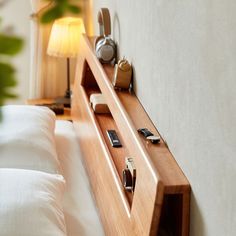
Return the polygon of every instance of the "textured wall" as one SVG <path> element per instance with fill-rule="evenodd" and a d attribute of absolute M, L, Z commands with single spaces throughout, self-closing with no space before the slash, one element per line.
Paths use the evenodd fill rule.
<path fill-rule="evenodd" d="M 24 49 L 21 54 L 18 55 L 13 61 L 17 71 L 18 86 L 14 89 L 19 96 L 18 100 L 9 101 L 9 103 L 23 103 L 28 98 L 29 90 L 29 84 L 30 62 L 30 58 L 29 60 L 30 54 L 29 50 L 30 48 L 30 20 L 29 15 L 31 11 L 30 4 L 30 0 L 6 0 L 4 6 L 0 6 L 0 17 L 2 18 L 1 27 L 5 28 L 11 26 L 14 33 L 20 36 L 25 39 L 25 44 Z M 2 2 L 4 1 L 0 1 L 0 3 Z"/>
<path fill-rule="evenodd" d="M 104 6 L 110 9 L 112 20 L 113 36 L 119 44 L 119 51 L 121 56 L 126 56 L 133 63 L 135 70 L 135 88 L 137 95 L 155 124 L 167 142 L 177 161 L 190 181 L 192 188 L 191 215 L 191 236 L 231 236 L 236 235 L 236 189 L 235 185 L 236 173 L 235 155 L 236 151 L 236 16 L 236 0 L 177 0 L 173 1 L 167 0 L 131 1 L 123 0 L 95 0 L 90 4 L 93 8 L 93 16 L 95 32 L 98 33 L 98 27 L 96 17 L 99 8 Z"/>

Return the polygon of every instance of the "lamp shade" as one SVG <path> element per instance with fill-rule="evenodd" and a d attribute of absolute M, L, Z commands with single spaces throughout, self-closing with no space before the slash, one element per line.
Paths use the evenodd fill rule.
<path fill-rule="evenodd" d="M 51 56 L 60 57 L 75 57 L 78 55 L 79 47 L 79 41 L 81 34 L 85 32 L 83 21 L 81 18 L 69 17 L 66 17 L 55 20 L 54 24 L 53 24 L 50 36 L 47 50 L 47 54 Z"/>

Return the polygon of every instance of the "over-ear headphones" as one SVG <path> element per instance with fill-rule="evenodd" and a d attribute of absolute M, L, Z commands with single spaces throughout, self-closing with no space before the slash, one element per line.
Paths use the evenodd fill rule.
<path fill-rule="evenodd" d="M 103 63 L 110 63 L 115 60 L 116 56 L 116 45 L 114 41 L 110 38 L 111 33 L 111 29 L 110 16 L 108 8 L 101 8 L 99 12 L 98 13 L 98 20 L 100 32 L 100 36 L 96 39 L 95 44 L 95 50 L 97 58 Z"/>

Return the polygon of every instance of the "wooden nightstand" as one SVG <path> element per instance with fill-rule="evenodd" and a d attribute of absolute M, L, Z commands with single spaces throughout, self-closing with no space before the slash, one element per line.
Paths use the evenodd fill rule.
<path fill-rule="evenodd" d="M 26 102 L 26 104 L 31 105 L 50 104 L 54 103 L 54 99 L 29 99 Z M 60 115 L 56 115 L 57 120 L 71 120 L 71 109 L 69 108 L 64 108 L 64 114 Z"/>

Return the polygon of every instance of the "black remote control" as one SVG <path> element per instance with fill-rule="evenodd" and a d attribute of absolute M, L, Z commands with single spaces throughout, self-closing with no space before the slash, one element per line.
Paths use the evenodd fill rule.
<path fill-rule="evenodd" d="M 140 128 L 142 129 L 138 129 L 139 134 L 140 133 L 146 138 L 150 136 L 153 136 L 153 132 L 152 134 L 147 128 Z"/>
<path fill-rule="evenodd" d="M 122 147 L 122 146 L 115 130 L 107 130 L 107 134 L 112 146 L 115 147 Z"/>
<path fill-rule="evenodd" d="M 155 144 L 160 142 L 161 140 L 160 136 L 154 136 L 154 134 L 146 128 L 142 128 L 138 129 L 138 132 L 142 134 L 146 139 L 147 140 L 148 140 Z"/>

